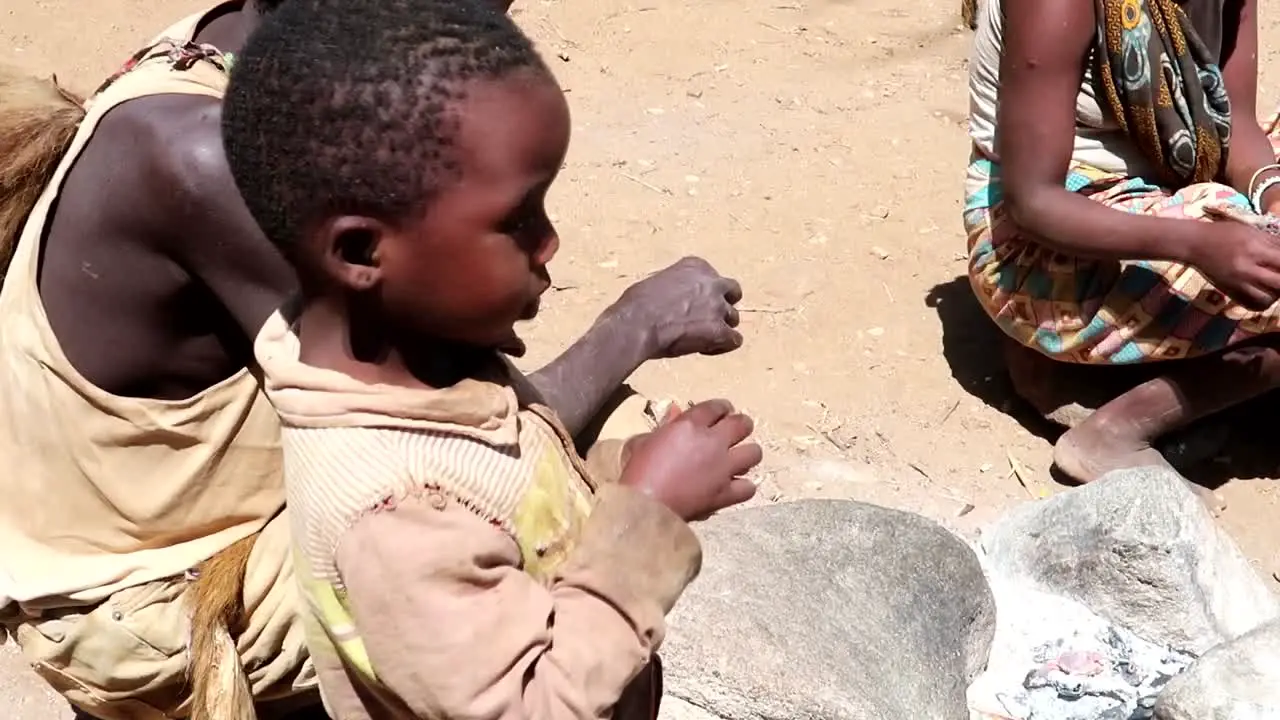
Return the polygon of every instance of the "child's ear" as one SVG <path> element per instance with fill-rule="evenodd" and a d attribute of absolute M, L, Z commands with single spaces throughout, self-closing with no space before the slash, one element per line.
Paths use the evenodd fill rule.
<path fill-rule="evenodd" d="M 379 253 L 380 246 L 391 229 L 377 220 L 360 216 L 342 216 L 329 221 L 324 233 L 323 264 L 325 273 L 341 286 L 353 291 L 367 291 L 373 289 L 381 282 L 383 273 Z"/>

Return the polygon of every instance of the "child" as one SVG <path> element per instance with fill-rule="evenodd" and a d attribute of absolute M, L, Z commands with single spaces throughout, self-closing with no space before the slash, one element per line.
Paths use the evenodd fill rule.
<path fill-rule="evenodd" d="M 653 432 L 579 458 L 568 433 L 501 353 L 522 348 L 513 326 L 535 316 L 559 240 L 544 211 L 544 198 L 568 151 L 569 113 L 562 92 L 529 41 L 507 17 L 475 0 L 293 0 L 266 21 L 241 55 L 223 108 L 224 140 L 232 172 L 256 219 L 298 268 L 303 297 L 270 319 L 255 344 L 267 392 L 283 421 L 287 489 L 300 579 L 311 609 L 309 639 L 328 711 L 338 720 L 361 718 L 608 718 L 652 720 L 662 688 L 653 654 L 664 636 L 664 617 L 700 567 L 700 547 L 686 522 L 743 501 L 755 490 L 742 476 L 762 458 L 759 446 L 746 442 L 753 424 L 724 401 L 706 402 L 673 416 Z"/>

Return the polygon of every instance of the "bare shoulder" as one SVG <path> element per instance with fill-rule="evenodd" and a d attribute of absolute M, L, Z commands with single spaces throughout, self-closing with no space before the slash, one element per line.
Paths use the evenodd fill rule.
<path fill-rule="evenodd" d="M 248 330 L 256 331 L 256 325 L 295 288 L 294 274 L 281 254 L 262 233 L 242 199 L 228 165 L 221 140 L 221 103 L 220 98 L 184 95 L 159 95 L 126 102 L 107 115 L 95 136 L 95 167 L 126 194 L 103 211 L 117 215 L 110 224 L 123 229 L 150 251 L 165 256 L 195 276 L 218 297 Z"/>
<path fill-rule="evenodd" d="M 95 135 L 96 143 L 113 148 L 108 153 L 130 161 L 119 166 L 120 171 L 130 166 L 137 185 L 158 192 L 150 193 L 150 202 L 134 208 L 151 210 L 171 217 L 214 210 L 222 203 L 242 205 L 222 149 L 220 130 L 221 104 L 219 98 L 191 95 L 160 95 L 133 100 L 121 105 L 106 116 Z"/>

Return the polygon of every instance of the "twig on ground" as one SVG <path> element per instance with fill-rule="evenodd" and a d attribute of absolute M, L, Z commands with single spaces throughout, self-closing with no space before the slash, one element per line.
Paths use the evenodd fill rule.
<path fill-rule="evenodd" d="M 1011 470 L 1011 474 L 1032 499 L 1041 499 L 1048 496 L 1043 490 L 1033 490 L 1030 479 L 1032 476 L 1030 472 L 1023 463 L 1014 456 L 1011 451 L 1007 451 L 1007 457 Z"/>
<path fill-rule="evenodd" d="M 599 20 L 596 24 L 597 28 L 607 23 L 624 16 L 629 15 L 650 12 L 658 9 L 655 7 L 641 7 L 641 8 L 621 10 L 610 14 Z"/>
<path fill-rule="evenodd" d="M 818 428 L 811 424 L 806 423 L 806 427 L 829 442 L 834 447 L 842 452 L 846 452 L 849 448 L 846 444 L 836 439 L 833 435 L 833 431 L 839 428 L 839 426 L 830 430 L 823 430 Z"/>
<path fill-rule="evenodd" d="M 557 24 L 549 20 L 544 20 L 543 24 L 551 29 L 551 30 L 559 39 L 563 43 L 568 47 L 575 50 L 581 47 L 574 41 L 565 36 L 561 31 Z"/>
<path fill-rule="evenodd" d="M 938 427 L 944 425 L 959 407 L 961 400 L 957 399 L 954 404 L 950 406 L 950 407 L 942 417 L 938 423 Z"/>
<path fill-rule="evenodd" d="M 774 314 L 785 314 L 798 311 L 800 308 L 794 306 L 781 308 L 768 306 L 740 306 L 736 309 L 741 313 Z"/>
<path fill-rule="evenodd" d="M 640 178 L 624 172 L 618 171 L 619 175 L 641 186 L 658 193 L 670 196 L 675 195 L 672 191 L 666 188 L 655 185 L 643 180 Z"/>
<path fill-rule="evenodd" d="M 917 472 L 928 481 L 935 482 L 934 481 L 930 474 L 914 461 L 908 461 L 907 464 L 909 467 Z"/>

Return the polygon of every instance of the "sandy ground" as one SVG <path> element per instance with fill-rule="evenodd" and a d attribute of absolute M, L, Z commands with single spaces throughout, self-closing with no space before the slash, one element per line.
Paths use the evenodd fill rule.
<path fill-rule="evenodd" d="M 966 530 L 1035 494 L 1059 490 L 1048 477 L 1050 436 L 1008 394 L 991 326 L 975 307 L 967 286 L 960 220 L 962 170 L 966 160 L 966 61 L 971 34 L 958 26 L 958 2 L 931 0 L 906 5 L 890 0 L 780 0 L 748 5 L 719 0 L 517 0 L 516 18 L 538 40 L 567 92 L 575 115 L 573 150 L 550 201 L 565 243 L 553 267 L 557 287 L 528 336 L 534 349 L 531 363 L 551 357 L 629 283 L 685 254 L 700 254 L 743 282 L 745 348 L 730 356 L 653 363 L 635 380 L 641 390 L 732 398 L 755 415 L 769 452 L 761 502 L 811 496 L 849 497 L 918 510 Z M 166 22 L 203 5 L 191 0 L 5 0 L 0 11 L 0 61 L 13 61 L 88 89 Z M 1221 519 L 1267 576 L 1280 569 L 1273 519 L 1280 504 L 1273 482 L 1280 459 L 1268 453 L 1264 432 L 1239 426 L 1225 454 L 1193 474 L 1218 483 L 1231 506 Z M 1263 93 L 1274 93 L 1280 77 L 1280 23 L 1263 17 Z M 16 720 L 48 717 L 44 706 L 16 698 L 26 687 L 0 669 L 0 703 L 16 709 Z M 1014 480 L 1013 464 L 1021 466 L 1030 490 Z"/>

